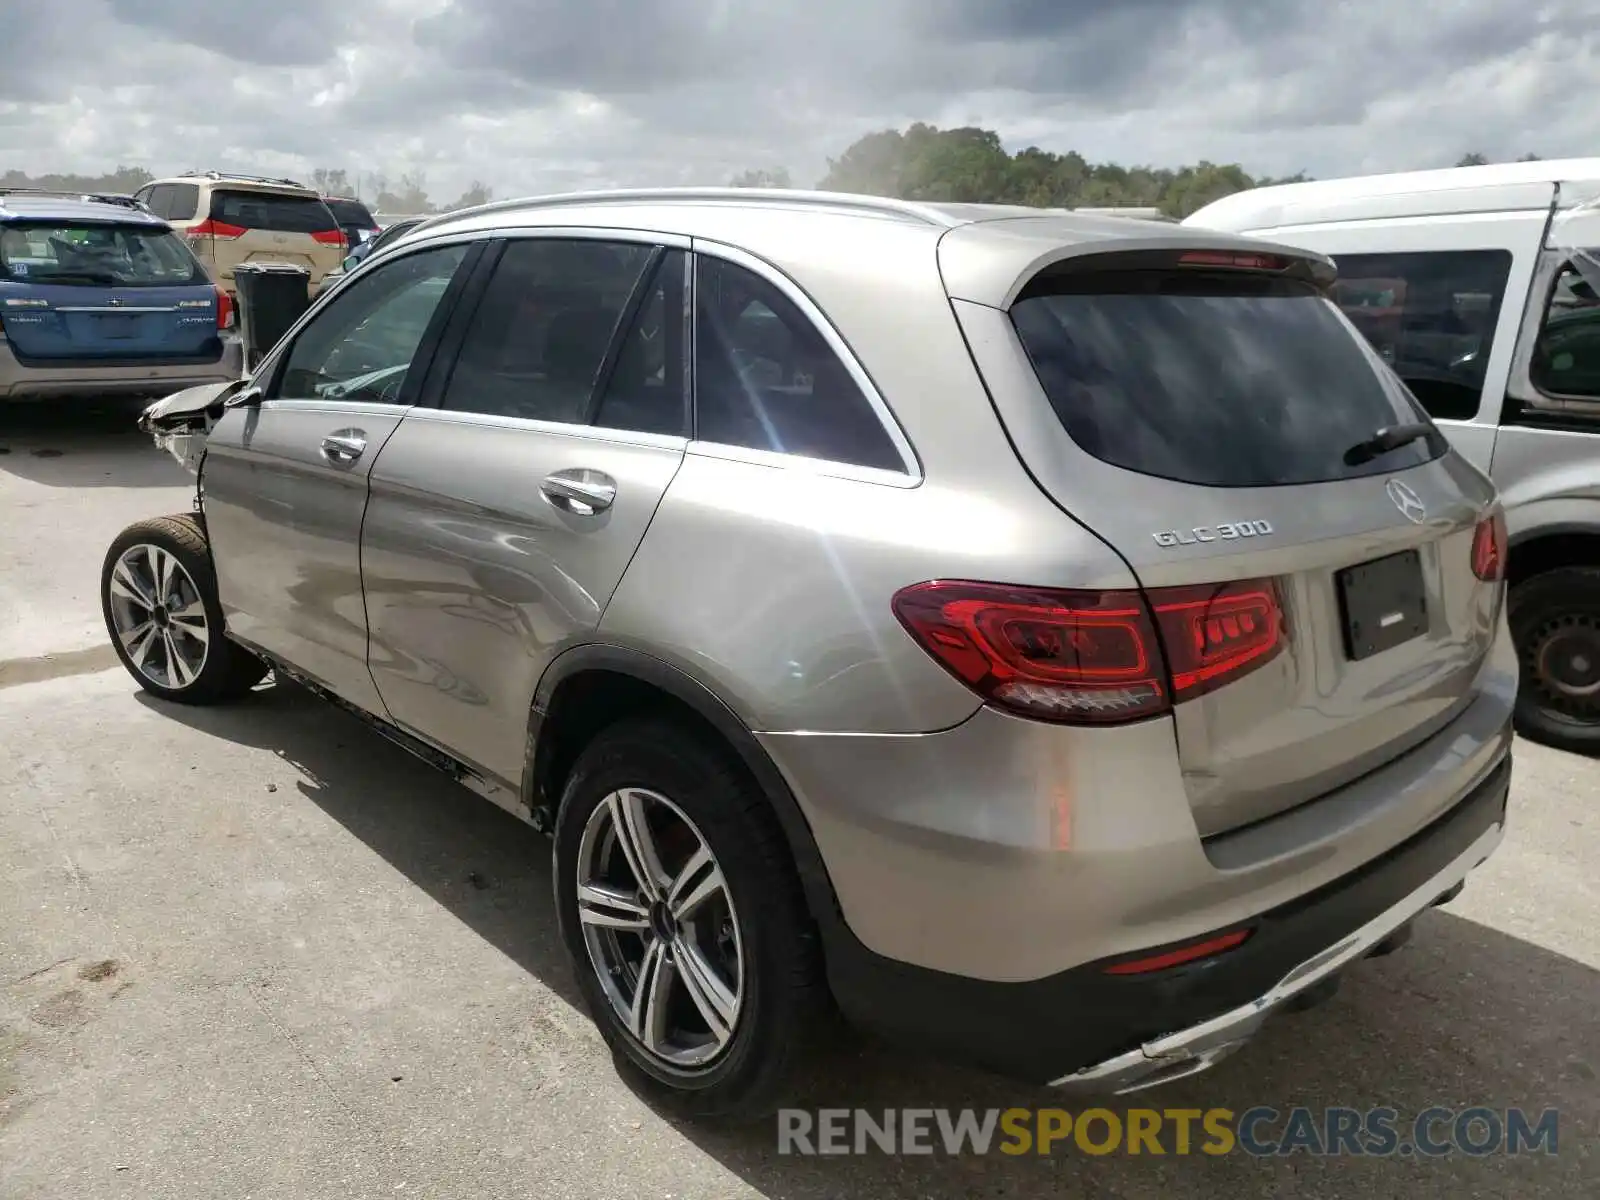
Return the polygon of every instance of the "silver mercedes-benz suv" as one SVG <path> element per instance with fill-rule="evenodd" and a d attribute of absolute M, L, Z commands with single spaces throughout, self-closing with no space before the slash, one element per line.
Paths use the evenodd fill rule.
<path fill-rule="evenodd" d="M 1504 530 L 1497 498 L 1326 296 L 1334 268 L 1315 253 L 1181 227 L 1082 215 L 807 193 L 715 190 L 593 194 L 491 204 L 423 222 L 326 293 L 246 381 L 178 393 L 140 421 L 199 473 L 197 512 L 134 524 L 109 547 L 101 587 L 111 640 L 142 688 L 180 703 L 239 699 L 271 671 L 313 689 L 554 837 L 555 910 L 584 993 L 620 1064 L 693 1114 L 755 1113 L 772 1103 L 830 1003 L 857 1024 L 980 1066 L 1089 1093 L 1132 1090 L 1201 1070 L 1244 1043 L 1273 1011 L 1322 999 L 1352 961 L 1398 947 L 1421 910 L 1450 897 L 1502 836 L 1517 672 L 1503 613 Z"/>

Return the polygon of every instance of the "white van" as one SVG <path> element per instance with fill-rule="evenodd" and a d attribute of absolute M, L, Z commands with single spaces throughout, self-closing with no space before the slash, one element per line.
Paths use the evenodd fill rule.
<path fill-rule="evenodd" d="M 1579 752 L 1600 753 L 1600 293 L 1600 158 L 1506 164 L 1309 182 L 1261 188 L 1226 197 L 1187 217 L 1187 225 L 1253 235 L 1324 252 L 1338 263 L 1335 299 L 1464 455 L 1492 477 L 1504 497 L 1510 533 L 1510 621 L 1522 664 L 1517 729 L 1531 738 Z"/>

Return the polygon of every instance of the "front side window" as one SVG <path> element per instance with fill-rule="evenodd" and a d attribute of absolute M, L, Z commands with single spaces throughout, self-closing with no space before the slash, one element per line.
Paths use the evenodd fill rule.
<path fill-rule="evenodd" d="M 1530 380 L 1540 391 L 1553 396 L 1600 399 L 1600 294 L 1570 262 L 1562 267 L 1554 282 L 1530 364 Z"/>
<path fill-rule="evenodd" d="M 1345 314 L 1403 380 L 1430 414 L 1437 418 L 1470 419 L 1477 414 L 1511 263 L 1511 253 L 1499 249 L 1339 256 L 1336 260 L 1339 276 L 1334 295 Z"/>
<path fill-rule="evenodd" d="M 177 236 L 164 227 L 91 222 L 27 221 L 0 226 L 0 279 L 43 284 L 132 287 L 206 284 L 209 280 L 197 260 Z"/>
<path fill-rule="evenodd" d="M 897 472 L 905 471 L 904 462 L 870 401 L 816 326 L 776 286 L 747 269 L 721 259 L 700 256 L 696 282 L 695 435 L 698 440 Z"/>
<path fill-rule="evenodd" d="M 509 242 L 480 300 L 445 389 L 441 407 L 455 411 L 563 423 L 587 423 L 592 397 L 620 322 L 655 250 L 644 244 L 584 240 L 531 238 Z"/>
<path fill-rule="evenodd" d="M 270 395 L 277 398 L 334 399 L 397 404 L 417 351 L 434 319 L 442 318 L 441 302 L 469 247 L 456 245 L 411 254 L 379 266 L 340 292 L 296 337 Z"/>

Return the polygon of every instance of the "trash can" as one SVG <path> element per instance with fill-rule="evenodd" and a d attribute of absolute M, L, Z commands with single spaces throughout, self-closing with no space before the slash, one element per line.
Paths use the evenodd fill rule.
<path fill-rule="evenodd" d="M 243 341 L 247 370 L 251 370 L 309 307 L 310 272 L 307 268 L 285 263 L 242 263 L 235 268 L 234 279 L 238 294 L 240 330 Z"/>

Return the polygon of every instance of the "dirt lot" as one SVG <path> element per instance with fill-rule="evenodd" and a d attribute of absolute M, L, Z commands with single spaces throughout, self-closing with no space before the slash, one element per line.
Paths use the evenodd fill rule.
<path fill-rule="evenodd" d="M 1029 1196 L 1227 1198 L 1289 1194 L 1353 1199 L 1600 1196 L 1600 766 L 1521 745 L 1507 843 L 1455 903 L 1426 917 L 1404 953 L 1363 965 L 1328 1006 L 1277 1022 L 1259 1043 L 1211 1074 L 1149 1094 L 1154 1107 L 1391 1106 L 1408 1116 L 1430 1106 L 1561 1109 L 1559 1155 L 1418 1161 L 1169 1157 L 801 1158 L 776 1155 L 774 1125 L 712 1132 L 667 1122 L 624 1087 L 582 1013 L 553 933 L 546 845 L 535 834 L 294 688 L 270 688 L 233 710 L 182 711 L 145 699 L 110 661 L 94 595 L 104 545 L 127 520 L 187 507 L 189 479 L 129 430 L 128 407 L 0 412 L 0 848 L 0 1197 L 49 1197 L 611 1197 L 932 1198 Z M 923 1063 L 849 1039 L 814 1065 L 804 1102 L 811 1107 L 1046 1106 L 1048 1093 Z"/>

